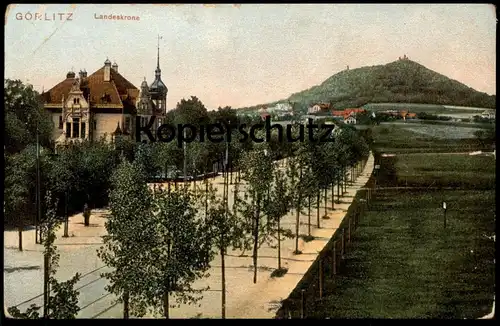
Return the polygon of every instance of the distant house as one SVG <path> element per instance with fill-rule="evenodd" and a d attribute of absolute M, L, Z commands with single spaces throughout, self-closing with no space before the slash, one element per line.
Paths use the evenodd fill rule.
<path fill-rule="evenodd" d="M 409 113 L 406 115 L 406 119 L 415 119 L 417 118 L 417 114 L 415 113 Z"/>
<path fill-rule="evenodd" d="M 365 109 L 357 108 L 349 108 L 344 110 L 344 118 L 346 119 L 348 117 L 352 115 L 356 116 L 358 114 L 366 112 L 366 110 Z"/>
<path fill-rule="evenodd" d="M 260 116 L 262 119 L 263 120 L 267 119 L 265 118 L 271 115 L 267 112 L 267 107 L 262 107 L 258 112 Z"/>
<path fill-rule="evenodd" d="M 487 119 L 495 119 L 495 111 L 493 110 L 486 110 L 482 112 L 481 117 Z"/>
<path fill-rule="evenodd" d="M 283 117 L 289 115 L 293 115 L 293 108 L 291 104 L 289 103 L 279 103 L 269 108 L 268 107 L 267 112 L 272 114 L 276 116 L 277 117 Z"/>
<path fill-rule="evenodd" d="M 351 115 L 346 119 L 344 119 L 344 123 L 349 124 L 356 124 L 357 122 L 356 118 L 352 115 Z"/>
<path fill-rule="evenodd" d="M 406 120 L 406 117 L 408 113 L 408 111 L 404 110 L 400 111 L 399 110 L 399 115 L 402 119 L 403 117 L 403 120 Z"/>
<path fill-rule="evenodd" d="M 344 123 L 352 124 L 356 124 L 357 122 L 356 115 L 362 113 L 366 112 L 366 110 L 365 109 L 357 108 L 347 108 L 349 109 L 339 110 L 333 110 L 332 113 L 333 117 L 337 119 L 343 119 Z"/>
<path fill-rule="evenodd" d="M 330 108 L 330 104 L 328 103 L 318 103 L 320 104 L 316 104 L 308 108 L 308 114 L 312 114 L 323 113 L 327 112 Z"/>
<path fill-rule="evenodd" d="M 281 114 L 279 113 L 287 114 L 291 113 L 293 109 L 292 105 L 289 103 L 278 103 L 272 107 L 270 107 L 266 110 L 269 112 L 272 113 Z"/>

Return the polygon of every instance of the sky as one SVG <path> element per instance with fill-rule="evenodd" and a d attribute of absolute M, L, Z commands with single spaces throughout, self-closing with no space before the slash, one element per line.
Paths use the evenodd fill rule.
<path fill-rule="evenodd" d="M 149 84 L 153 81 L 157 58 L 158 34 L 163 38 L 159 42 L 162 79 L 168 87 L 167 108 L 172 109 L 182 99 L 197 96 L 209 110 L 228 105 L 236 108 L 271 102 L 288 98 L 291 94 L 319 84 L 332 75 L 344 70 L 348 64 L 350 69 L 389 63 L 404 55 L 426 67 L 488 94 L 496 94 L 496 17 L 494 5 L 484 4 L 302 4 L 180 5 L 140 4 L 42 4 L 9 5 L 5 18 L 5 78 L 17 79 L 32 84 L 37 91 L 48 90 L 64 79 L 68 71 L 86 69 L 89 75 L 103 66 L 106 58 L 117 62 L 119 72 L 138 88 L 145 77 Z M 95 18 L 108 14 L 136 16 L 139 20 L 104 20 Z M 41 20 L 33 20 L 35 13 L 40 13 Z M 71 14 L 71 20 L 64 21 Z"/>

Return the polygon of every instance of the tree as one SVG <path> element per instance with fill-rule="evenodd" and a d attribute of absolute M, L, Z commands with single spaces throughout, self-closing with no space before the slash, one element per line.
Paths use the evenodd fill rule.
<path fill-rule="evenodd" d="M 153 218 L 155 225 L 154 242 L 149 250 L 151 259 L 145 264 L 149 266 L 146 278 L 149 284 L 145 298 L 155 311 L 162 311 L 165 318 L 169 319 L 169 295 L 174 295 L 177 303 L 196 303 L 202 298 L 201 294 L 205 289 L 192 289 L 192 283 L 198 279 L 208 275 L 209 264 L 213 256 L 211 239 L 207 224 L 198 216 L 198 211 L 196 207 L 196 199 L 191 191 L 170 191 L 160 188 L 154 194 Z"/>
<path fill-rule="evenodd" d="M 225 319 L 226 303 L 226 293 L 225 270 L 225 257 L 228 247 L 232 246 L 235 248 L 241 246 L 241 241 L 243 238 L 243 229 L 241 224 L 236 215 L 230 212 L 226 203 L 216 196 L 215 190 L 211 187 L 210 191 L 211 205 L 207 215 L 207 224 L 209 227 L 210 238 L 214 241 L 214 248 L 216 249 L 216 253 L 220 254 L 221 262 L 221 274 L 222 296 L 222 318 Z"/>
<path fill-rule="evenodd" d="M 154 145 L 141 143 L 136 147 L 135 156 L 135 162 L 142 168 L 143 172 L 148 179 L 155 176 L 157 174 L 158 170 L 157 166 L 154 164 L 153 149 Z"/>
<path fill-rule="evenodd" d="M 292 205 L 294 207 L 296 216 L 295 241 L 295 249 L 294 253 L 299 254 L 302 252 L 298 250 L 299 238 L 300 216 L 306 203 L 306 196 L 304 196 L 305 184 L 303 176 L 304 167 L 305 159 L 305 151 L 303 147 L 299 147 L 294 156 L 287 159 L 287 176 L 290 184 Z"/>
<path fill-rule="evenodd" d="M 25 213 L 28 211 L 29 193 L 27 174 L 20 162 L 23 157 L 22 154 L 16 154 L 6 158 L 4 188 L 4 212 L 6 220 L 17 226 L 18 230 L 19 244 L 19 250 L 23 251 L 22 233 L 24 229 L 25 220 L 24 222 Z"/>
<path fill-rule="evenodd" d="M 12 154 L 5 157 L 5 169 L 6 175 L 4 181 L 5 219 L 6 223 L 17 227 L 19 232 L 19 249 L 22 250 L 22 232 L 26 224 L 31 224 L 35 221 L 35 226 L 39 222 L 35 205 L 37 177 L 36 168 L 36 147 L 30 144 L 19 153 Z M 44 193 L 48 185 L 48 181 L 46 178 L 47 163 L 45 151 L 41 150 L 40 157 L 41 182 L 40 183 L 41 189 L 40 193 Z M 39 202 L 43 206 L 43 199 Z M 38 236 L 38 226 L 37 228 L 37 238 Z"/>
<path fill-rule="evenodd" d="M 207 110 L 203 103 L 195 96 L 191 96 L 189 100 L 183 99 L 179 102 L 178 102 L 176 107 L 172 113 L 174 117 L 174 121 L 175 125 L 182 124 L 190 124 L 198 127 L 201 125 L 207 124 L 209 121 Z"/>
<path fill-rule="evenodd" d="M 263 226 L 261 221 L 265 195 L 272 180 L 272 173 L 273 165 L 266 148 L 258 148 L 244 154 L 242 165 L 243 171 L 242 179 L 247 182 L 247 189 L 244 196 L 244 200 L 239 200 L 239 209 L 246 222 L 246 228 L 247 234 L 250 233 L 253 240 L 253 255 L 254 275 L 253 282 L 257 283 L 257 269 L 258 251 L 260 244 L 266 241 L 267 234 L 262 232 L 268 225 Z M 244 242 L 244 249 L 249 242 Z"/>
<path fill-rule="evenodd" d="M 305 172 L 303 176 L 304 184 L 304 196 L 307 202 L 308 211 L 307 216 L 308 214 L 308 239 L 312 239 L 311 230 L 311 207 L 315 202 L 315 195 L 317 194 L 318 184 L 312 169 L 311 164 L 308 164 L 305 168 Z"/>
<path fill-rule="evenodd" d="M 112 175 L 112 187 L 110 195 L 110 215 L 105 225 L 108 234 L 103 236 L 104 245 L 98 250 L 98 255 L 105 264 L 114 270 L 102 275 L 111 282 L 106 289 L 119 297 L 120 302 L 124 302 L 124 318 L 129 318 L 130 312 L 140 316 L 145 313 L 146 306 L 144 298 L 149 288 L 148 280 L 150 279 L 148 267 L 151 263 L 151 248 L 155 248 L 156 224 L 152 216 L 152 196 L 140 167 L 124 160 Z"/>
<path fill-rule="evenodd" d="M 19 152 L 30 144 L 35 144 L 36 140 L 36 134 L 38 133 L 41 145 L 47 147 L 50 145 L 53 127 L 53 123 L 49 114 L 44 110 L 40 95 L 33 89 L 32 85 L 25 85 L 19 80 L 4 79 L 4 110 L 5 118 L 4 141 L 5 151 L 10 154 Z"/>
<path fill-rule="evenodd" d="M 290 189 L 286 177 L 284 173 L 278 169 L 274 169 L 274 188 L 265 206 L 265 212 L 268 216 L 273 226 L 276 225 L 276 229 L 271 233 L 276 235 L 278 258 L 278 268 L 274 274 L 281 275 L 287 271 L 281 267 L 281 241 L 285 238 L 289 238 L 293 237 L 293 233 L 288 229 L 281 228 L 281 219 L 289 212 L 291 203 Z"/>
<path fill-rule="evenodd" d="M 78 306 L 78 298 L 79 292 L 73 288 L 80 279 L 80 274 L 78 273 L 70 279 L 64 282 L 59 282 L 55 277 L 58 268 L 59 256 L 57 252 L 57 248 L 54 244 L 56 237 L 55 232 L 58 226 L 59 221 L 56 215 L 57 200 L 54 202 L 49 191 L 45 199 L 47 209 L 45 216 L 44 223 L 41 225 L 43 234 L 44 256 L 47 279 L 44 281 L 45 285 L 45 295 L 47 296 L 43 303 L 46 304 L 46 314 L 45 318 L 54 319 L 75 319 L 80 309 Z M 17 307 L 10 307 L 8 310 L 9 314 L 15 318 L 20 318 L 35 319 L 40 318 L 38 311 L 42 308 L 32 304 L 25 313 L 21 313 Z"/>
<path fill-rule="evenodd" d="M 204 143 L 195 140 L 194 142 L 187 144 L 187 153 L 188 171 L 191 175 L 196 177 L 201 170 L 204 170 L 205 166 L 203 166 L 208 160 L 208 150 Z M 195 190 L 196 188 L 196 178 L 194 180 Z"/>
<path fill-rule="evenodd" d="M 167 142 L 169 143 L 161 142 L 157 142 L 152 144 L 153 146 L 152 150 L 153 154 L 153 163 L 159 172 L 163 170 L 165 177 L 168 177 L 169 172 L 176 172 L 174 171 L 169 171 L 169 166 L 175 166 L 176 170 L 181 163 L 183 158 L 183 151 L 179 148 L 175 142 Z"/>

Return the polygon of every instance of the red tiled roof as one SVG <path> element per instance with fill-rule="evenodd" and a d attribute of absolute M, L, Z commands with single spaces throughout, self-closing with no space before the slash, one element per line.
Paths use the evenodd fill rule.
<path fill-rule="evenodd" d="M 123 102 L 127 99 L 128 105 L 132 104 L 139 94 L 139 90 L 131 83 L 115 70 L 111 69 L 111 82 L 104 82 L 104 66 L 82 81 L 82 87 L 85 81 L 88 82 L 88 87 L 92 104 L 105 104 L 120 108 L 123 106 Z M 72 86 L 74 79 L 72 78 L 67 78 L 42 95 L 43 101 L 47 104 L 52 104 L 61 105 L 63 97 L 67 98 Z M 108 95 L 108 100 L 106 103 L 102 95 Z"/>
<path fill-rule="evenodd" d="M 366 112 L 366 110 L 365 109 L 355 108 L 347 108 L 349 109 L 339 110 L 333 110 L 332 113 L 333 116 L 342 117 L 346 118 L 353 113 L 359 113 Z"/>

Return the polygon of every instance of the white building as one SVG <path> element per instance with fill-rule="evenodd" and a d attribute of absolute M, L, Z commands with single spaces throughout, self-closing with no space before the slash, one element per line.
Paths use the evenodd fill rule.
<path fill-rule="evenodd" d="M 320 103 L 309 107 L 308 110 L 308 114 L 315 114 L 321 112 L 325 112 L 329 110 L 330 106 L 329 104 L 325 103 Z"/>
<path fill-rule="evenodd" d="M 483 118 L 490 119 L 495 119 L 495 111 L 493 110 L 487 110 L 483 111 L 481 115 Z"/>
<path fill-rule="evenodd" d="M 293 115 L 293 108 L 291 104 L 289 103 L 277 103 L 276 105 L 268 108 L 267 111 L 269 113 L 275 114 L 277 116 Z"/>
<path fill-rule="evenodd" d="M 352 115 L 350 115 L 350 116 L 345 119 L 344 118 L 344 123 L 349 124 L 356 124 L 357 122 L 356 118 Z"/>

